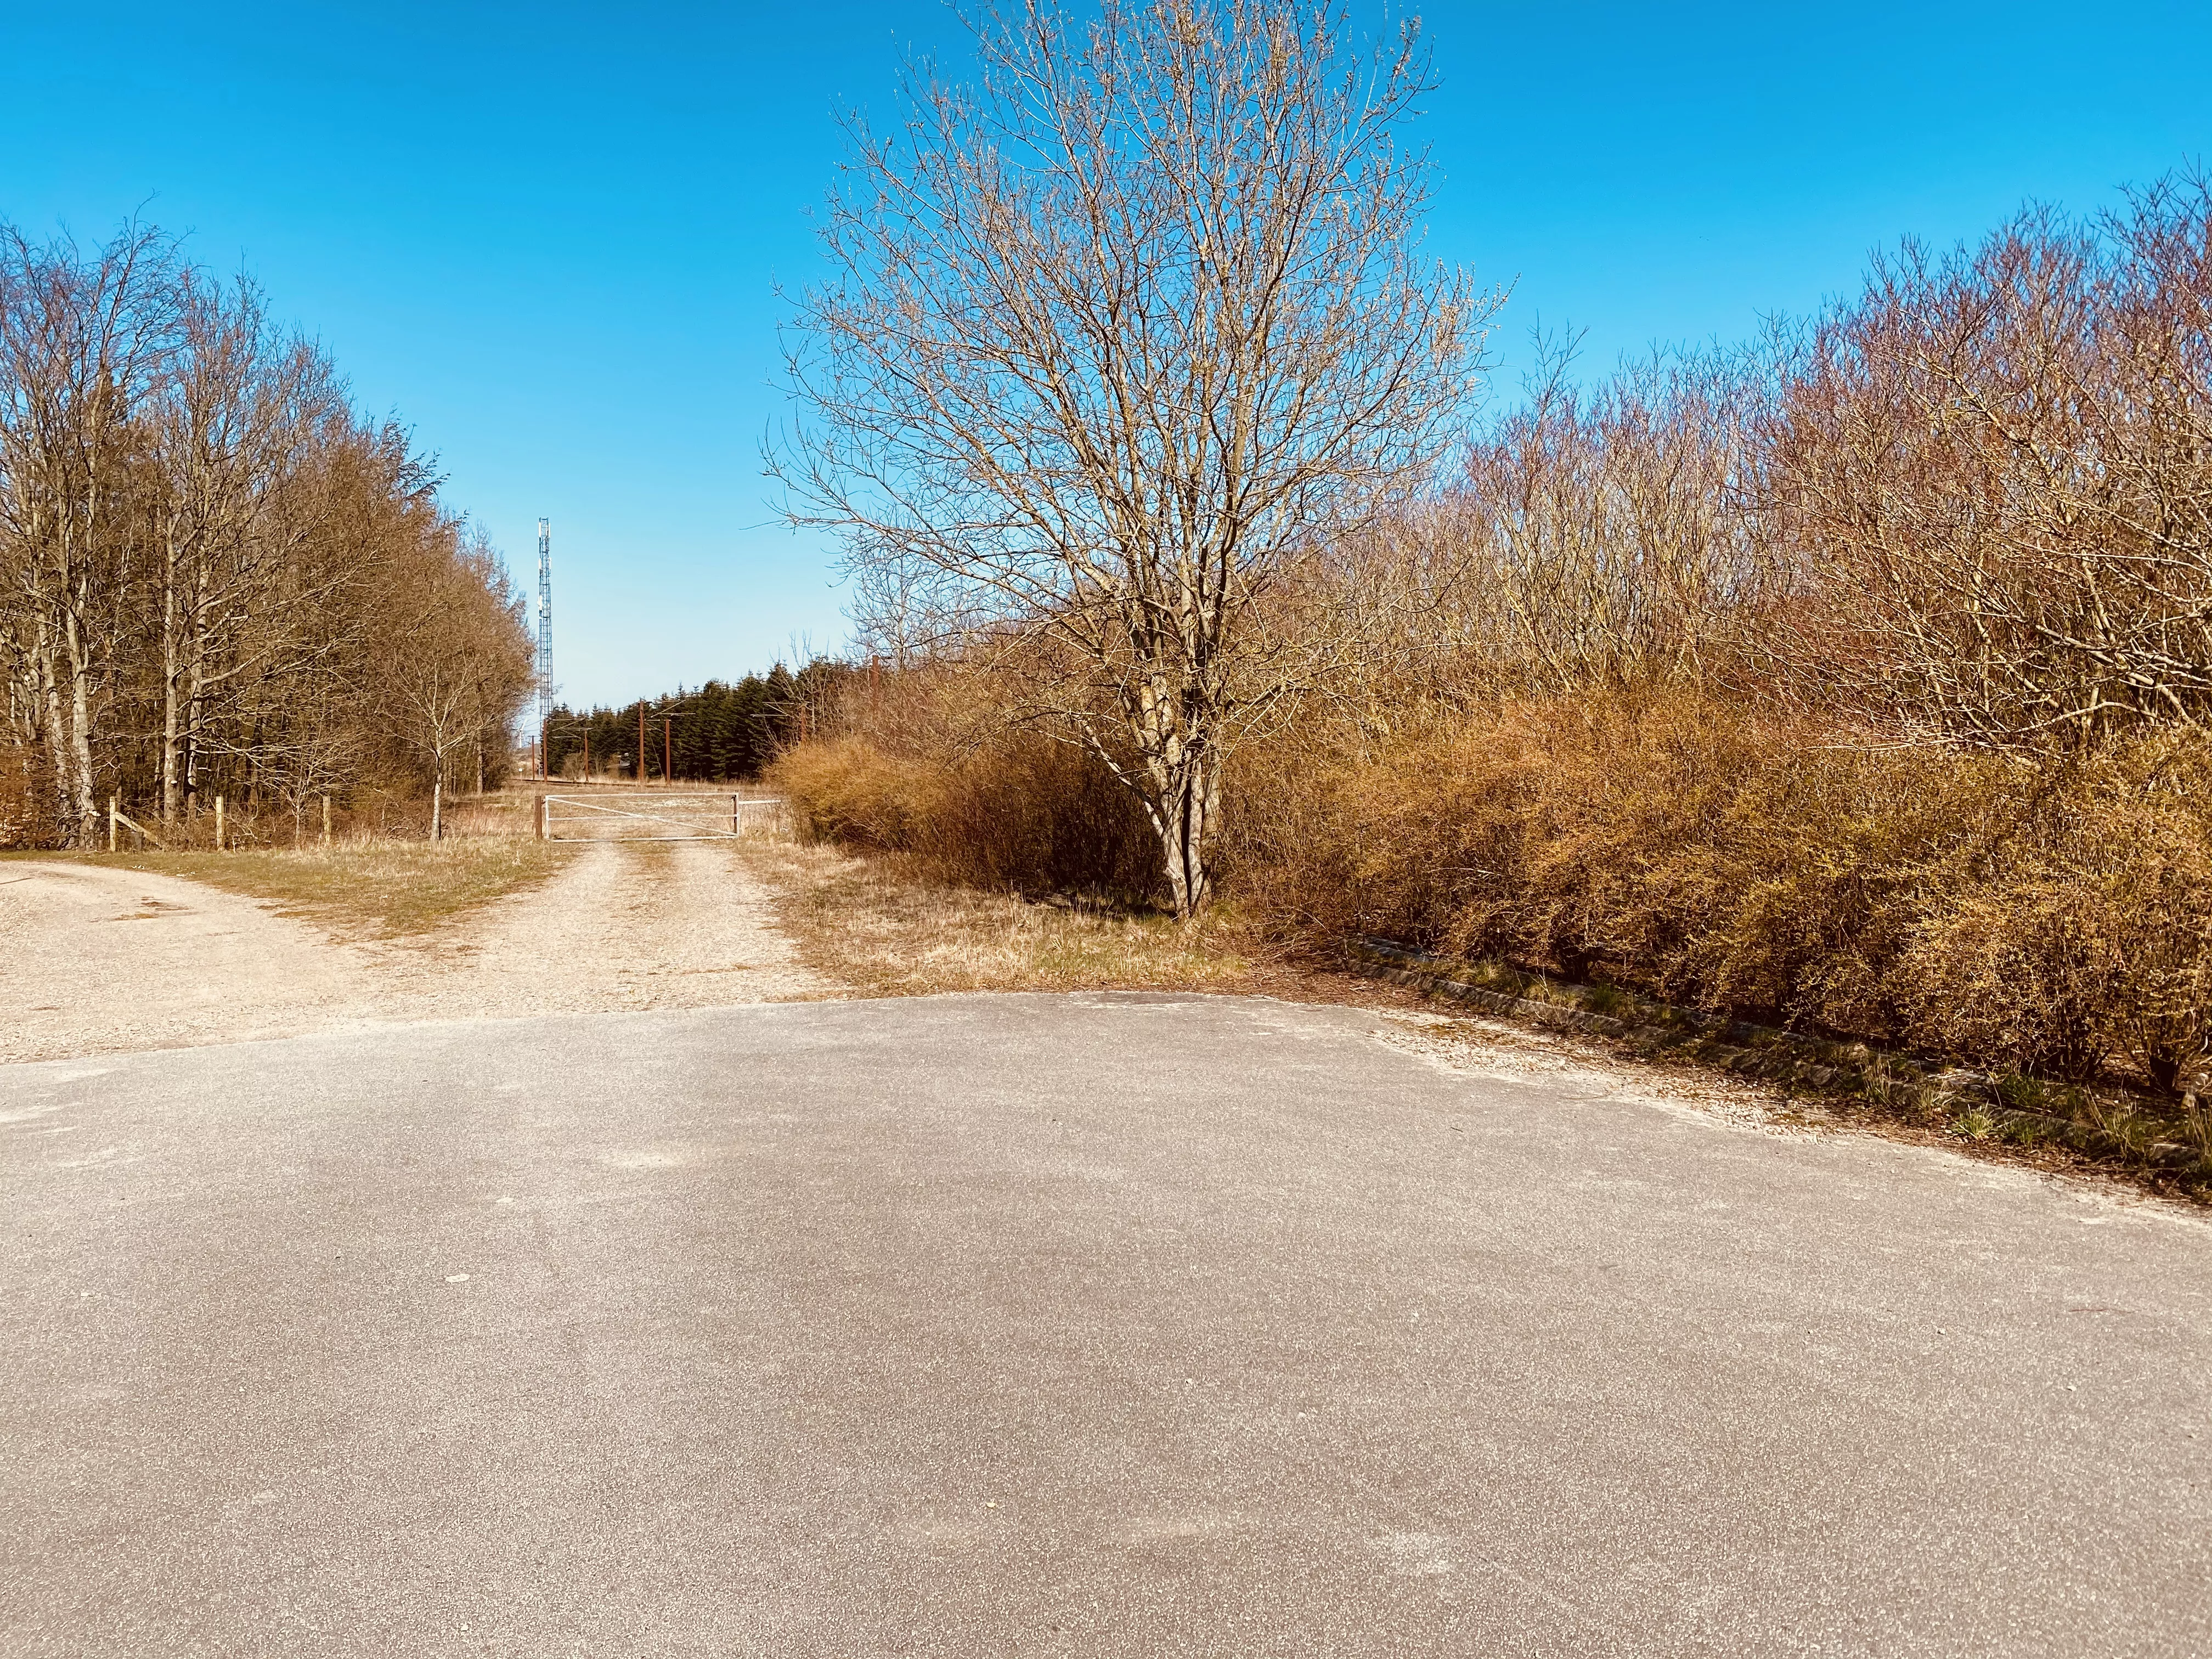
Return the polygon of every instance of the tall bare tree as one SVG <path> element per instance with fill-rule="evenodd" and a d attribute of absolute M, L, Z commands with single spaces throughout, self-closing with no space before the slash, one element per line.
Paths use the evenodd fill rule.
<path fill-rule="evenodd" d="M 489 734 L 504 732 L 532 683 L 533 659 L 521 607 L 514 599 L 489 543 L 447 520 L 426 526 L 422 547 L 398 562 L 405 574 L 398 589 L 408 601 L 380 657 L 385 702 L 399 739 L 428 772 L 432 792 L 431 837 L 443 836 L 446 788 L 459 758 L 484 745 Z"/>
<path fill-rule="evenodd" d="M 151 408 L 148 422 L 154 470 L 162 658 L 161 815 L 173 823 L 184 806 L 215 703 L 252 684 L 293 678 L 325 643 L 313 629 L 315 578 L 302 583 L 302 549 L 316 526 L 311 486 L 316 453 L 343 405 L 329 362 L 308 341 L 281 338 L 270 325 L 259 289 L 242 280 L 228 291 L 188 269 L 178 282 L 175 368 Z M 321 580 L 342 580 L 343 572 L 325 571 Z"/>
<path fill-rule="evenodd" d="M 18 630 L 17 653 L 25 664 L 53 772 L 57 815 L 83 842 L 93 837 L 97 811 L 94 732 L 116 658 L 115 636 L 131 578 L 137 527 L 131 490 L 139 407 L 167 374 L 171 344 L 173 246 L 159 233 L 131 226 L 107 246 L 88 252 L 66 239 L 36 246 L 12 228 L 0 228 L 0 550 Z"/>
<path fill-rule="evenodd" d="M 1092 750 L 1139 795 L 1159 836 L 1176 911 L 1187 918 L 1206 902 L 1224 757 L 1242 733 L 1324 667 L 1340 640 L 1271 626 L 1271 600 L 1327 540 L 1355 530 L 1439 455 L 1474 386 L 1484 331 L 1499 297 L 1420 258 L 1417 235 L 1432 180 L 1428 155 L 1398 138 L 1434 78 L 1416 24 L 1362 45 L 1340 5 L 1244 0 L 1109 0 L 1087 27 L 1043 0 L 973 18 L 980 73 L 965 87 L 909 70 L 900 128 L 881 143 L 859 123 L 823 232 L 836 277 L 803 296 L 787 353 L 799 422 L 769 461 L 790 492 L 792 520 L 839 534 L 852 568 L 906 598 L 924 592 L 1025 665 L 1035 712 Z"/>

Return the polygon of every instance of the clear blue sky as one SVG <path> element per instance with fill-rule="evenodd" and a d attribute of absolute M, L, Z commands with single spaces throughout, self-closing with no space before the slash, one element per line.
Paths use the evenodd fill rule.
<path fill-rule="evenodd" d="M 768 665 L 799 635 L 833 646 L 843 629 L 823 550 L 769 525 L 758 439 L 777 416 L 775 283 L 803 283 L 815 266 L 809 220 L 839 146 L 832 111 L 850 103 L 885 113 L 896 56 L 910 46 L 958 52 L 961 31 L 939 4 L 602 5 L 341 4 L 59 7 L 0 0 L 0 217 L 100 236 L 131 210 L 182 232 L 204 262 L 254 271 L 283 313 L 324 337 L 368 408 L 399 415 L 443 460 L 450 501 L 477 517 L 528 578 L 539 514 L 556 524 L 557 678 L 571 701 L 611 701 Z M 1446 83 L 1425 125 L 1447 177 L 1431 239 L 1437 253 L 1516 285 L 1510 332 L 1534 319 L 1587 327 L 1592 363 L 1656 341 L 1741 337 L 1767 311 L 1802 311 L 1852 285 L 1868 250 L 1911 231 L 1943 242 L 1977 234 L 2032 197 L 2085 207 L 2212 148 L 2212 10 L 2175 3 L 1930 5 L 1437 6 L 1425 10 Z"/>

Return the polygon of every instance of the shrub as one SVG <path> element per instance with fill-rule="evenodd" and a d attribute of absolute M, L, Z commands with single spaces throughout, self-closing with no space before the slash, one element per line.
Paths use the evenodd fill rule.
<path fill-rule="evenodd" d="M 855 700 L 832 735 L 788 750 L 771 767 L 770 778 L 792 803 L 802 835 L 853 847 L 914 854 L 943 878 L 983 887 L 1031 893 L 1074 891 L 1138 903 L 1156 900 L 1161 883 L 1159 844 L 1135 798 L 1093 757 L 1032 732 L 994 724 L 965 705 L 980 695 L 972 683 L 924 674 L 914 677 L 889 700 Z"/>
<path fill-rule="evenodd" d="M 1935 750 L 1866 751 L 1694 696 L 1613 694 L 1525 702 L 1448 720 L 1367 749 L 1284 746 L 1250 759 L 1238 832 L 1241 867 L 1265 912 L 1285 931 L 1380 934 L 1584 976 L 1593 965 L 1691 1005 L 1844 1035 L 1911 1042 L 1987 1066 L 2082 1077 L 2117 1066 L 2167 1089 L 2189 1085 L 2203 1062 L 2212 933 L 2212 783 L 2203 744 L 2161 738 L 2056 767 Z"/>

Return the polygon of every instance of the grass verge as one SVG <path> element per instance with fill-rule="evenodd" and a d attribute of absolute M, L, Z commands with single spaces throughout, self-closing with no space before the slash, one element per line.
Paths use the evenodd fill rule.
<path fill-rule="evenodd" d="M 1297 1000 L 1385 1002 L 1408 1000 L 1373 981 L 1304 967 L 1268 945 L 1231 909 L 1221 908 L 1188 928 L 1167 917 L 1093 910 L 950 885 L 927 878 L 910 860 L 896 855 L 855 856 L 829 847 L 750 842 L 744 856 L 774 895 L 778 918 L 806 965 L 866 996 L 902 996 L 969 991 L 1159 990 L 1274 995 Z"/>
<path fill-rule="evenodd" d="M 212 852 L 103 854 L 43 853 L 8 856 L 66 860 L 141 871 L 186 879 L 271 902 L 280 914 L 306 919 L 335 933 L 349 937 L 392 939 L 428 932 L 462 914 L 549 878 L 570 854 L 568 847 L 516 836 L 453 838 L 439 842 L 394 840 L 362 841 L 320 848 Z"/>

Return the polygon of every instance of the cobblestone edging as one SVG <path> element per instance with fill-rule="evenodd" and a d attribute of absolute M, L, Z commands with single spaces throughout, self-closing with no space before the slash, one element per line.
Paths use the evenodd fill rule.
<path fill-rule="evenodd" d="M 1996 1078 L 1968 1068 L 1939 1065 L 1862 1042 L 1836 1042 L 1677 1007 L 1612 988 L 1584 988 L 1545 981 L 1550 997 L 1534 998 L 1474 982 L 1481 977 L 1524 984 L 1528 977 L 1504 964 L 1456 961 L 1379 939 L 1363 937 L 1350 941 L 1349 952 L 1361 970 L 1507 1019 L 1622 1041 L 1640 1050 L 1689 1059 L 1740 1075 L 1822 1092 L 1859 1095 L 1900 1115 L 1986 1136 L 2061 1140 L 2088 1153 L 2160 1167 L 2202 1165 L 2206 1154 L 2179 1140 L 2127 1134 L 2130 1121 L 2170 1128 L 2170 1108 L 2135 1097 L 2075 1091 L 2090 1109 L 2061 1112 L 2006 1102 Z M 1583 1006 L 1587 999 L 1602 996 L 1619 1013 Z"/>

